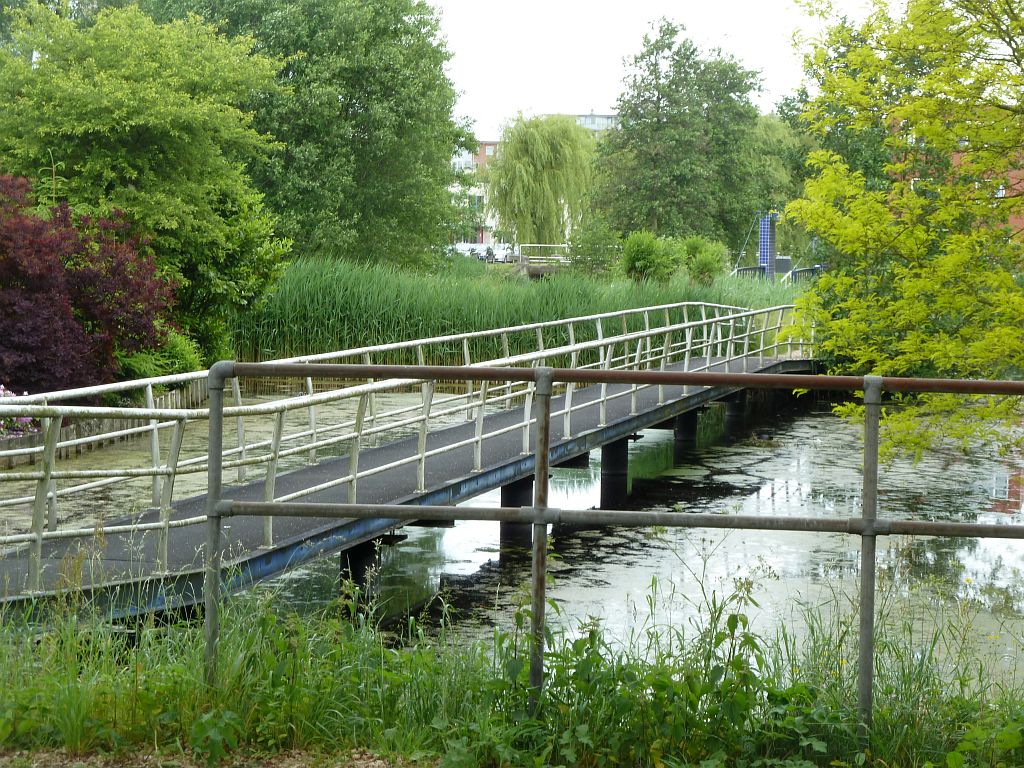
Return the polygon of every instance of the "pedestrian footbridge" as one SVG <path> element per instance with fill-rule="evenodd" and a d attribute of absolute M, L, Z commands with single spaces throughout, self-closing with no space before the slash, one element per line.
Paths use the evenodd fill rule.
<path fill-rule="evenodd" d="M 78 588 L 108 597 L 138 612 L 201 601 L 209 483 L 216 483 L 215 497 L 250 502 L 341 502 L 357 504 L 447 505 L 502 487 L 502 506 L 530 507 L 538 410 L 536 369 L 560 369 L 553 391 L 544 393 L 550 464 L 571 462 L 598 448 L 602 449 L 602 487 L 609 492 L 625 488 L 627 440 L 640 429 L 670 427 L 684 438 L 696 428 L 696 413 L 713 401 L 726 400 L 733 412 L 743 409 L 743 388 L 727 373 L 793 374 L 813 370 L 809 334 L 795 324 L 791 306 L 755 310 L 711 304 L 682 303 L 402 342 L 259 364 L 219 363 L 214 371 L 3 399 L 0 418 L 31 417 L 39 427 L 33 437 L 0 442 L 0 559 L 0 584 L 7 603 Z M 234 517 L 221 533 L 228 587 L 241 587 L 323 553 L 361 546 L 408 524 L 406 520 L 297 517 Z M 687 374 L 648 384 L 651 372 Z"/>

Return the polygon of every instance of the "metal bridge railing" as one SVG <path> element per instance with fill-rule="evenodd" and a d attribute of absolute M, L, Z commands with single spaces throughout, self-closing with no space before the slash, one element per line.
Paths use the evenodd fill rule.
<path fill-rule="evenodd" d="M 491 508 L 439 506 L 234 501 L 221 499 L 223 462 L 213 461 L 209 466 L 204 591 L 205 670 L 209 684 L 217 683 L 217 654 L 222 578 L 221 518 L 240 515 L 354 518 L 381 518 L 399 521 L 426 520 L 485 520 L 533 524 L 530 683 L 534 703 L 542 690 L 543 680 L 547 526 L 556 523 L 583 525 L 688 527 L 847 533 L 861 538 L 858 673 L 858 704 L 863 729 L 870 728 L 873 706 L 876 538 L 885 535 L 1024 538 L 1024 526 L 886 519 L 877 516 L 879 424 L 883 392 L 946 392 L 1024 396 L 1024 382 L 951 380 L 727 373 L 685 373 L 649 370 L 498 369 L 409 366 L 377 366 L 363 372 L 377 379 L 436 381 L 460 379 L 487 383 L 499 375 L 535 386 L 532 407 L 535 424 L 533 450 L 534 494 L 532 507 Z M 862 392 L 865 409 L 861 516 L 850 518 L 722 515 L 657 512 L 552 509 L 547 506 L 552 400 L 557 385 L 583 384 L 726 385 L 752 389 L 769 388 Z M 224 421 L 223 386 L 228 378 L 282 375 L 354 375 L 348 370 L 320 370 L 308 365 L 239 364 L 224 362 L 211 369 L 209 439 L 212 456 L 221 454 Z"/>
<path fill-rule="evenodd" d="M 238 377 L 227 382 L 232 402 L 223 415 L 233 421 L 235 445 L 222 450 L 222 467 L 235 470 L 240 483 L 252 469 L 262 472 L 265 501 L 289 501 L 346 483 L 351 501 L 355 500 L 359 479 L 405 464 L 416 463 L 419 489 L 423 490 L 426 461 L 441 450 L 428 450 L 426 436 L 432 426 L 459 421 L 475 422 L 474 435 L 458 445 L 473 445 L 478 470 L 484 441 L 511 431 L 521 431 L 524 453 L 529 452 L 530 412 L 536 394 L 534 381 L 505 375 L 509 368 L 559 365 L 583 372 L 668 370 L 703 371 L 719 368 L 760 366 L 765 360 L 804 355 L 807 342 L 799 334 L 790 305 L 752 311 L 720 305 L 682 303 L 376 346 L 268 363 L 281 371 L 300 365 L 305 394 L 254 404 L 243 404 Z M 153 402 L 153 386 L 209 376 L 205 372 L 2 400 L 0 417 L 27 416 L 40 420 L 45 437 L 42 446 L 29 449 L 39 466 L 0 473 L 0 507 L 23 511 L 21 527 L 7 520 L 0 547 L 29 547 L 28 591 L 40 590 L 41 546 L 46 539 L 96 536 L 97 532 L 158 531 L 158 569 L 167 571 L 169 535 L 173 528 L 203 523 L 205 516 L 172 519 L 172 503 L 183 482 L 190 480 L 190 495 L 201 494 L 210 456 L 200 423 L 210 417 L 208 408 L 103 407 L 68 404 L 79 398 L 143 391 L 147 405 Z M 159 521 L 111 527 L 104 519 L 84 520 L 75 511 L 75 500 L 113 485 L 135 483 L 140 509 L 148 505 L 160 510 Z M 501 369 L 486 380 L 423 382 L 412 379 L 375 380 L 373 361 L 400 354 L 414 357 L 418 365 L 447 356 L 478 369 Z M 300 463 L 314 463 L 328 452 L 348 451 L 348 472 L 327 482 L 286 495 L 276 493 L 278 473 Z M 59 449 L 96 441 L 135 436 L 123 464 L 100 469 L 80 467 L 74 459 L 61 459 Z M 380 467 L 360 469 L 360 451 L 377 441 L 411 433 L 418 436 L 417 454 Z M 144 420 L 150 426 L 104 432 L 88 438 L 60 441 L 60 423 L 75 419 Z M 575 381 L 559 383 L 565 406 L 557 412 L 567 436 L 572 433 L 574 415 L 595 405 L 574 401 Z M 623 391 L 614 391 L 602 380 L 598 405 L 602 425 L 609 401 L 629 397 L 634 414 L 639 390 L 649 384 L 637 382 Z M 490 430 L 483 415 L 522 404 L 526 417 L 512 425 Z M 263 546 L 273 545 L 273 522 L 266 519 Z M 328 391 L 317 391 L 313 379 L 327 380 Z M 406 393 L 396 402 L 385 402 L 396 392 Z M 139 510 L 117 509 L 116 518 Z M 664 401 L 663 384 L 658 390 L 659 405 Z M 159 433 L 171 432 L 161 447 Z M 343 375 L 336 366 L 350 365 Z M 324 376 L 333 367 L 335 379 Z"/>

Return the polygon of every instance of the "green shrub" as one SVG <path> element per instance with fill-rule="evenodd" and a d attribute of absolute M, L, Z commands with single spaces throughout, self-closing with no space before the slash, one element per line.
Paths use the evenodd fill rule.
<path fill-rule="evenodd" d="M 689 263 L 695 257 L 706 249 L 712 243 L 708 239 L 700 235 L 691 235 L 677 240 L 682 251 L 687 263 Z"/>
<path fill-rule="evenodd" d="M 162 346 L 158 349 L 143 350 L 130 354 L 117 354 L 118 378 L 122 380 L 163 376 L 202 370 L 204 366 L 204 361 L 197 343 L 182 333 L 173 329 L 168 329 Z"/>
<path fill-rule="evenodd" d="M 717 277 L 723 274 L 728 267 L 728 250 L 724 243 L 705 241 L 704 247 L 695 253 L 686 263 L 687 272 L 692 282 L 705 287 L 712 285 Z"/>
<path fill-rule="evenodd" d="M 643 281 L 666 282 L 671 278 L 676 266 L 676 262 L 673 251 L 664 241 L 658 239 L 653 233 L 646 231 L 632 232 L 626 239 L 623 248 L 623 266 L 625 274 L 633 280 L 639 282 Z"/>

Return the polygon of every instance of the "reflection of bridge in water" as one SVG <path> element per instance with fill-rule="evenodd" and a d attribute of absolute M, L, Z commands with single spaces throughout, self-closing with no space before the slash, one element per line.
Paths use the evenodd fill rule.
<path fill-rule="evenodd" d="M 351 364 L 454 364 L 493 369 L 493 378 L 480 382 L 390 381 L 319 379 L 303 369 L 300 378 L 280 378 L 254 402 L 245 402 L 237 378 L 227 382 L 234 404 L 226 409 L 224 465 L 233 476 L 223 495 L 236 500 L 422 504 L 449 504 L 500 486 L 503 506 L 532 505 L 535 383 L 509 380 L 508 369 L 546 366 L 584 371 L 805 372 L 811 367 L 787 306 L 753 311 L 716 305 L 677 304 L 343 351 L 294 361 Z M 0 474 L 0 505 L 6 519 L 0 574 L 7 600 L 56 591 L 69 584 L 88 588 L 118 585 L 143 609 L 199 600 L 205 542 L 206 408 L 155 408 L 155 389 L 206 378 L 203 373 L 56 393 L 13 399 L 0 407 L 0 417 L 17 413 L 42 419 L 42 445 L 0 451 L 0 460 L 28 457 L 34 462 Z M 733 419 L 745 411 L 744 392 L 736 387 L 563 383 L 551 399 L 551 463 L 573 462 L 602 447 L 602 508 L 625 489 L 628 438 L 640 429 L 660 426 L 673 429 L 683 441 L 693 436 L 699 408 L 721 399 Z M 325 552 L 355 548 L 393 532 L 402 521 L 238 517 L 224 530 L 235 585 L 244 585 Z M 60 425 L 88 418 L 129 425 L 80 438 Z M 75 404 L 116 393 L 133 395 L 151 406 L 96 408 Z M 103 458 L 99 469 L 76 455 L 84 446 L 115 439 L 128 441 L 89 456 Z"/>

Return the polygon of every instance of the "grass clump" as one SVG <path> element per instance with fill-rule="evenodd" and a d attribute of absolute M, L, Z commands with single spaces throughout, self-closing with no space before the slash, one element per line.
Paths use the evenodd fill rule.
<path fill-rule="evenodd" d="M 546 684 L 536 714 L 529 708 L 527 614 L 520 612 L 509 630 L 497 630 L 491 642 L 460 642 L 447 625 L 429 635 L 412 619 L 399 634 L 384 632 L 347 598 L 318 616 L 284 614 L 267 595 L 231 598 L 224 607 L 217 687 L 204 685 L 202 627 L 196 624 L 142 625 L 131 631 L 65 614 L 56 618 L 42 634 L 8 617 L 0 633 L 0 749 L 66 749 L 73 753 L 183 746 L 210 766 L 236 750 L 273 754 L 294 749 L 333 754 L 356 747 L 445 766 L 558 765 L 688 766 L 1019 765 L 1024 761 L 1022 692 L 981 669 L 964 637 L 971 633 L 969 615 L 923 635 L 910 624 L 883 616 L 878 644 L 875 724 L 866 744 L 858 733 L 854 668 L 856 616 L 841 610 L 807 609 L 805 634 L 764 637 L 755 632 L 744 610 L 751 604 L 749 587 L 724 597 L 700 587 L 701 613 L 684 626 L 660 624 L 654 610 L 629 641 L 612 643 L 596 621 L 549 633 L 546 645 Z"/>
<path fill-rule="evenodd" d="M 458 267 L 432 275 L 402 271 L 388 266 L 367 266 L 341 261 L 310 258 L 292 263 L 276 286 L 258 305 L 233 319 L 232 334 L 237 359 L 258 361 L 517 325 L 676 302 L 701 301 L 753 308 L 790 304 L 797 294 L 793 288 L 740 278 L 720 279 L 710 286 L 695 285 L 683 275 L 665 283 L 602 280 L 571 271 L 534 282 L 505 272 L 483 269 L 474 259 L 457 261 Z M 461 364 L 461 347 L 453 345 L 451 359 L 429 362 Z M 491 349 L 474 351 L 477 355 L 500 356 L 500 345 L 496 340 Z M 527 332 L 522 343 L 535 344 L 535 335 Z M 416 362 L 413 358 L 389 362 Z"/>

